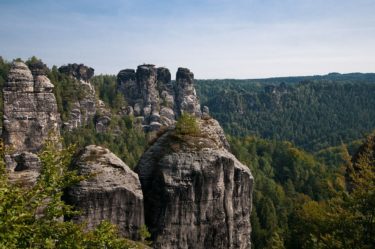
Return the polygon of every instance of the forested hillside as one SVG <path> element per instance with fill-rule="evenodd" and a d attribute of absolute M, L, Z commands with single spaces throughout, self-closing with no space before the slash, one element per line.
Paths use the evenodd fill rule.
<path fill-rule="evenodd" d="M 375 245 L 374 236 L 375 221 L 374 210 L 375 201 L 374 194 L 374 148 L 375 140 L 372 134 L 358 150 L 357 145 L 332 147 L 320 152 L 316 156 L 295 147 L 290 142 L 278 142 L 254 137 L 230 138 L 231 147 L 235 155 L 243 162 L 250 167 L 255 179 L 255 187 L 253 195 L 253 208 L 251 217 L 252 231 L 252 241 L 255 248 L 312 248 L 371 248 Z"/>
<path fill-rule="evenodd" d="M 330 146 L 334 146 L 360 138 L 372 131 L 375 126 L 375 78 L 375 74 L 333 74 L 322 76 L 274 78 L 257 80 L 202 80 L 197 82 L 197 90 L 203 105 L 208 105 L 211 115 L 219 121 L 227 133 L 235 136 L 256 135 L 265 138 L 290 141 L 307 150 L 314 151 Z"/>
<path fill-rule="evenodd" d="M 232 152 L 239 160 L 250 168 L 255 180 L 251 221 L 252 230 L 251 239 L 255 248 L 374 248 L 374 208 L 374 135 L 368 137 L 365 143 L 362 139 L 375 128 L 375 74 L 331 74 L 326 76 L 278 78 L 258 80 L 224 80 L 198 81 L 196 85 L 201 98 L 202 105 L 208 105 L 212 116 L 218 119 L 226 131 Z M 92 78 L 91 83 L 95 88 L 96 97 L 103 101 L 111 117 L 109 128 L 99 133 L 95 127 L 96 114 L 87 124 L 72 130 L 61 130 L 66 145 L 75 144 L 80 148 L 89 144 L 95 144 L 107 147 L 132 167 L 136 165 L 150 138 L 135 121 L 134 116 L 120 115 L 121 111 L 127 104 L 122 93 L 117 90 L 117 80 L 115 75 L 100 75 Z M 60 72 L 56 66 L 48 70 L 48 76 L 53 84 L 59 112 L 63 123 L 68 121 L 75 103 L 87 94 L 78 81 Z M 10 63 L 0 58 L 0 87 L 5 83 Z M 7 197 L 7 201 L 24 198 L 16 193 L 15 198 Z M 37 58 L 32 58 L 25 63 L 31 64 L 37 62 Z M 0 105 L 0 113 L 4 109 Z"/>

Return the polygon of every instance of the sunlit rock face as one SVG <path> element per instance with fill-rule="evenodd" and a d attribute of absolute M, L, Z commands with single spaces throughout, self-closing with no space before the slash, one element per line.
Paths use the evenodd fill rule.
<path fill-rule="evenodd" d="M 199 249 L 222 248 L 251 248 L 250 235 L 251 230 L 250 219 L 252 204 L 253 178 L 248 167 L 240 163 L 228 150 L 228 145 L 223 132 L 217 121 L 212 119 L 199 120 L 200 136 L 178 135 L 172 128 L 157 140 L 144 154 L 136 167 L 136 171 L 139 175 L 143 190 L 145 207 L 145 221 L 152 235 L 154 248 L 195 248 Z"/>
<path fill-rule="evenodd" d="M 73 63 L 75 64 L 69 64 L 59 67 L 59 72 L 67 75 L 76 80 L 77 89 L 80 89 L 80 95 L 75 102 L 72 103 L 72 107 L 67 121 L 62 125 L 65 130 L 71 131 L 77 128 L 84 127 L 93 122 L 98 133 L 102 133 L 107 131 L 111 121 L 111 112 L 97 96 L 94 88 L 90 81 L 94 75 L 94 69 L 85 65 Z"/>
<path fill-rule="evenodd" d="M 138 66 L 137 70 L 130 69 L 126 69 L 119 72 L 117 77 L 118 83 L 118 90 L 122 92 L 128 105 L 127 114 L 132 115 L 139 119 L 140 118 L 145 131 L 156 131 L 163 127 L 167 127 L 173 125 L 178 117 L 184 112 L 200 117 L 201 115 L 199 100 L 194 87 L 194 76 L 189 69 L 183 68 L 179 68 L 176 77 L 176 81 L 172 83 L 170 71 L 166 68 L 161 67 L 157 68 L 154 65 L 148 64 Z"/>
<path fill-rule="evenodd" d="M 118 226 L 120 233 L 127 238 L 139 239 L 139 229 L 144 223 L 143 196 L 138 176 L 122 161 L 115 155 L 108 150 L 99 146 L 91 145 L 85 147 L 77 156 L 74 161 L 73 166 L 80 175 L 92 175 L 86 180 L 82 181 L 76 185 L 67 189 L 64 199 L 67 203 L 73 205 L 76 209 L 81 210 L 81 214 L 72 219 L 77 222 L 86 222 L 88 230 L 94 228 L 102 221 L 106 220 Z"/>
<path fill-rule="evenodd" d="M 4 100 L 3 133 L 4 144 L 10 149 L 10 153 L 6 157 L 7 168 L 10 172 L 10 179 L 17 180 L 21 180 L 27 184 L 35 181 L 40 167 L 39 159 L 34 153 L 39 152 L 45 140 L 49 137 L 55 137 L 59 136 L 60 116 L 57 109 L 56 99 L 53 93 L 53 85 L 46 75 L 46 67 L 43 63 L 33 64 L 32 72 L 24 62 L 13 62 L 8 75 L 8 79 L 3 89 Z"/>

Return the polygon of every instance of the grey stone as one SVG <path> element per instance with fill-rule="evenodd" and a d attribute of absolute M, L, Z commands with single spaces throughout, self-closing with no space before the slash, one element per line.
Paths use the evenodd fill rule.
<path fill-rule="evenodd" d="M 11 67 L 6 85 L 3 90 L 4 102 L 4 127 L 3 136 L 5 145 L 12 147 L 15 153 L 26 151 L 34 152 L 39 151 L 43 143 L 50 133 L 54 133 L 55 135 L 59 135 L 59 130 L 60 116 L 57 110 L 57 106 L 55 97 L 51 90 L 54 87 L 47 77 L 38 75 L 34 77 L 31 72 L 25 64 L 21 62 L 14 62 Z"/>
<path fill-rule="evenodd" d="M 41 66 L 34 66 L 33 75 L 27 65 L 22 62 L 13 62 L 8 75 L 8 79 L 3 89 L 4 109 L 4 123 L 2 136 L 4 140 L 4 144 L 11 149 L 12 153 L 6 156 L 6 161 L 10 181 L 20 181 L 25 185 L 30 185 L 34 184 L 39 174 L 41 165 L 39 159 L 35 153 L 41 150 L 43 144 L 48 137 L 52 138 L 60 136 L 60 116 L 57 110 L 57 105 L 55 97 L 52 91 L 54 86 L 44 74 L 46 70 Z"/>
<path fill-rule="evenodd" d="M 190 70 L 183 68 L 179 68 L 177 73 L 175 85 L 171 80 L 171 75 L 168 69 L 163 67 L 157 68 L 154 65 L 148 64 L 138 66 L 136 71 L 129 69 L 121 70 L 117 77 L 118 84 L 117 88 L 125 97 L 126 101 L 134 110 L 134 116 L 142 116 L 145 118 L 143 125 L 149 127 L 152 122 L 159 122 L 163 126 L 169 126 L 174 124 L 179 115 L 184 112 L 189 113 L 197 117 L 201 117 L 199 100 L 194 87 L 194 77 Z M 151 115 L 156 112 L 160 114 L 159 120 L 155 120 Z M 154 129 L 145 129 L 147 130 L 154 131 Z"/>
<path fill-rule="evenodd" d="M 98 225 L 102 220 L 107 220 L 118 226 L 119 230 L 122 235 L 135 240 L 139 238 L 138 230 L 144 224 L 143 205 L 143 196 L 140 183 L 137 174 L 132 171 L 129 167 L 116 156 L 107 149 L 99 146 L 91 145 L 84 148 L 77 156 L 73 165 L 78 171 L 79 175 L 92 175 L 89 178 L 66 190 L 66 194 L 64 196 L 64 200 L 83 212 L 79 216 L 72 217 L 75 222 L 87 222 L 87 229 L 92 229 Z"/>
<path fill-rule="evenodd" d="M 195 116 L 200 117 L 201 113 L 199 99 L 196 92 L 194 85 L 194 75 L 189 69 L 185 68 L 178 68 L 176 76 L 176 87 L 175 85 L 176 93 L 176 101 L 178 113 L 186 112 Z"/>
<path fill-rule="evenodd" d="M 92 122 L 94 122 L 97 132 L 103 132 L 109 129 L 109 122 L 108 122 L 111 118 L 111 113 L 110 109 L 106 107 L 105 103 L 96 96 L 95 90 L 90 81 L 90 80 L 94 74 L 94 69 L 93 69 L 82 64 L 69 64 L 58 68 L 60 72 L 68 75 L 77 81 L 74 83 L 83 91 L 82 98 L 78 99 L 73 103 L 73 107 L 69 115 L 68 121 L 64 125 L 64 129 L 70 131 L 77 128 L 85 126 Z M 99 118 L 95 119 L 96 115 L 105 116 L 109 119 L 105 120 Z"/>
<path fill-rule="evenodd" d="M 29 152 L 23 152 L 19 155 L 16 155 L 15 157 L 15 161 L 17 164 L 15 168 L 14 167 L 14 171 L 34 170 L 39 171 L 40 169 L 41 163 L 37 155 L 34 154 Z"/>
<path fill-rule="evenodd" d="M 136 116 L 140 116 L 141 114 L 141 105 L 138 103 L 137 102 L 134 106 L 134 115 Z"/>
<path fill-rule="evenodd" d="M 62 73 L 67 74 L 79 80 L 86 81 L 86 82 L 90 80 L 93 77 L 94 73 L 94 69 L 90 67 L 88 67 L 82 64 L 78 64 L 74 63 L 75 64 L 70 64 L 62 66 L 57 70 Z"/>
<path fill-rule="evenodd" d="M 159 130 L 162 126 L 159 122 L 151 122 L 149 126 L 151 130 L 151 131 L 155 131 Z"/>
<path fill-rule="evenodd" d="M 199 120 L 199 125 L 201 132 L 200 136 L 179 135 L 173 130 L 169 130 L 156 141 L 144 154 L 136 167 L 142 186 L 145 203 L 145 220 L 154 241 L 153 247 L 157 249 L 161 248 L 166 249 L 178 248 L 185 249 L 243 249 L 251 248 L 250 235 L 251 230 L 250 219 L 253 184 L 253 178 L 248 167 L 242 164 L 227 150 L 228 144 L 222 134 L 222 130 L 215 119 Z"/>
<path fill-rule="evenodd" d="M 95 123 L 95 128 L 96 132 L 101 133 L 103 133 L 107 131 L 111 121 L 111 118 L 108 116 L 98 116 Z"/>

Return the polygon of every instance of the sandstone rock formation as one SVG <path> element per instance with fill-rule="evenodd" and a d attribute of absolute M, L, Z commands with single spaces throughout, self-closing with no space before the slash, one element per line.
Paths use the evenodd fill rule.
<path fill-rule="evenodd" d="M 153 131 L 158 130 L 163 126 L 167 127 L 174 124 L 177 117 L 183 112 L 187 112 L 200 117 L 201 114 L 199 101 L 194 86 L 194 75 L 187 69 L 183 68 L 179 68 L 176 77 L 176 82 L 174 85 L 171 80 L 171 75 L 168 69 L 161 67 L 156 69 L 154 65 L 148 64 L 138 66 L 137 71 L 130 69 L 126 69 L 119 72 L 118 77 L 118 90 L 123 93 L 128 104 L 127 114 L 132 115 L 141 120 L 145 131 Z"/>
<path fill-rule="evenodd" d="M 60 67 L 59 70 L 60 73 L 64 73 L 77 80 L 76 85 L 80 88 L 83 93 L 73 104 L 72 110 L 70 112 L 68 121 L 64 123 L 64 128 L 70 131 L 76 128 L 82 127 L 88 125 L 91 121 L 95 120 L 95 127 L 97 132 L 105 132 L 110 124 L 111 118 L 110 110 L 108 110 L 103 102 L 97 98 L 95 90 L 90 81 L 94 74 L 94 69 L 86 66 L 82 64 L 69 64 Z"/>
<path fill-rule="evenodd" d="M 94 69 L 90 67 L 88 67 L 82 64 L 78 64 L 74 63 L 75 64 L 70 64 L 62 66 L 59 69 L 60 72 L 63 73 L 70 75 L 75 78 L 79 80 L 81 80 L 87 82 L 93 77 L 94 73 Z"/>
<path fill-rule="evenodd" d="M 91 145 L 84 148 L 79 154 L 73 165 L 81 175 L 92 175 L 90 178 L 67 190 L 64 199 L 71 204 L 83 212 L 73 220 L 77 221 L 83 221 L 87 222 L 88 229 L 95 228 L 102 220 L 108 220 L 119 227 L 120 233 L 128 238 L 139 239 L 138 230 L 144 224 L 143 203 L 143 197 L 140 183 L 137 174 L 132 171 L 129 167 L 116 156 L 107 149 L 95 145 Z"/>
<path fill-rule="evenodd" d="M 251 228 L 250 219 L 253 184 L 253 178 L 249 168 L 239 162 L 228 150 L 229 145 L 220 126 L 216 120 L 210 119 L 199 119 L 200 135 L 178 135 L 175 130 L 171 129 L 161 136 L 144 154 L 136 167 L 136 171 L 139 175 L 145 201 L 145 221 L 152 235 L 154 248 L 183 248 L 206 249 L 251 248 L 250 235 Z"/>
<path fill-rule="evenodd" d="M 11 66 L 7 81 L 3 88 L 4 102 L 4 121 L 3 134 L 4 144 L 11 148 L 12 154 L 6 156 L 7 166 L 11 173 L 10 178 L 22 179 L 28 182 L 36 179 L 38 169 L 39 169 L 37 156 L 33 154 L 39 151 L 49 134 L 59 135 L 59 128 L 60 116 L 57 109 L 56 99 L 52 91 L 54 86 L 46 76 L 46 66 L 42 63 L 34 64 L 31 72 L 27 65 L 22 62 L 14 62 Z"/>

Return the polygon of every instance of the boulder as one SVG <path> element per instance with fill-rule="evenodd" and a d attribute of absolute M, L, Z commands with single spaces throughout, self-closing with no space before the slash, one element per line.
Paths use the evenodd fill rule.
<path fill-rule="evenodd" d="M 74 161 L 73 166 L 77 170 L 80 175 L 92 176 L 65 191 L 64 200 L 83 212 L 79 215 L 72 218 L 76 222 L 86 222 L 88 230 L 94 228 L 103 220 L 107 220 L 118 226 L 121 235 L 135 240 L 139 238 L 138 230 L 144 224 L 143 203 L 143 197 L 140 183 L 137 174 L 132 171 L 125 163 L 107 149 L 99 146 L 89 145 L 79 153 Z"/>

